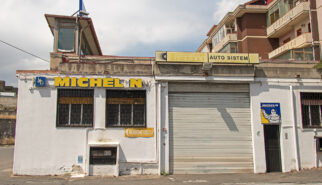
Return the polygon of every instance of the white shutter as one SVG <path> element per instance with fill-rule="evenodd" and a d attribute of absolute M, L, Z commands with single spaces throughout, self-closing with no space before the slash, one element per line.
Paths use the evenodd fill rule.
<path fill-rule="evenodd" d="M 230 173 L 253 172 L 252 146 L 249 93 L 219 93 L 175 93 L 169 94 L 169 109 L 170 153 L 170 172 L 176 174 L 181 174 L 188 173 L 192 174 L 203 173 Z"/>

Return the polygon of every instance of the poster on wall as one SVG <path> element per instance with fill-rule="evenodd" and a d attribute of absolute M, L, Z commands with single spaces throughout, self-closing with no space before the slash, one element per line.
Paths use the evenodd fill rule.
<path fill-rule="evenodd" d="M 280 124 L 281 122 L 281 116 L 280 107 L 280 103 L 261 103 L 261 123 L 264 124 Z"/>

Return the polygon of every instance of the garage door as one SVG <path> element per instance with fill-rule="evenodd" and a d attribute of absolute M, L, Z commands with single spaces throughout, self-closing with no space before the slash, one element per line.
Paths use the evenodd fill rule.
<path fill-rule="evenodd" d="M 176 174 L 221 173 L 230 173 L 253 172 L 252 146 L 249 94 L 248 92 L 236 93 L 227 92 L 203 93 L 171 93 L 170 91 L 169 96 L 170 156 L 170 172 Z"/>

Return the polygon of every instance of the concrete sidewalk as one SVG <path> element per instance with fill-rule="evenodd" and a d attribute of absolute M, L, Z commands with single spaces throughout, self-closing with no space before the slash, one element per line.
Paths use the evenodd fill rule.
<path fill-rule="evenodd" d="M 161 176 L 153 175 L 149 176 L 145 175 L 141 176 L 131 176 L 109 177 L 95 177 L 73 178 L 69 176 L 12 176 L 13 147 L 0 147 L 0 185 L 74 185 L 139 185 L 192 185 L 194 184 L 205 185 L 271 185 L 275 184 L 288 185 L 301 184 L 322 185 L 322 169 L 303 170 L 299 172 L 281 173 L 253 174 L 222 174 L 200 175 L 177 175 Z"/>

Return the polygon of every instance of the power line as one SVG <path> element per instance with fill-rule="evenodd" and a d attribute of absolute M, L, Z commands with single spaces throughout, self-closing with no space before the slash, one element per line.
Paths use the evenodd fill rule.
<path fill-rule="evenodd" d="M 49 63 L 49 61 L 38 56 L 22 49 L 18 47 L 4 41 L 0 40 L 0 42 L 1 42 L 9 46 L 21 51 L 30 55 L 37 58 Z"/>

